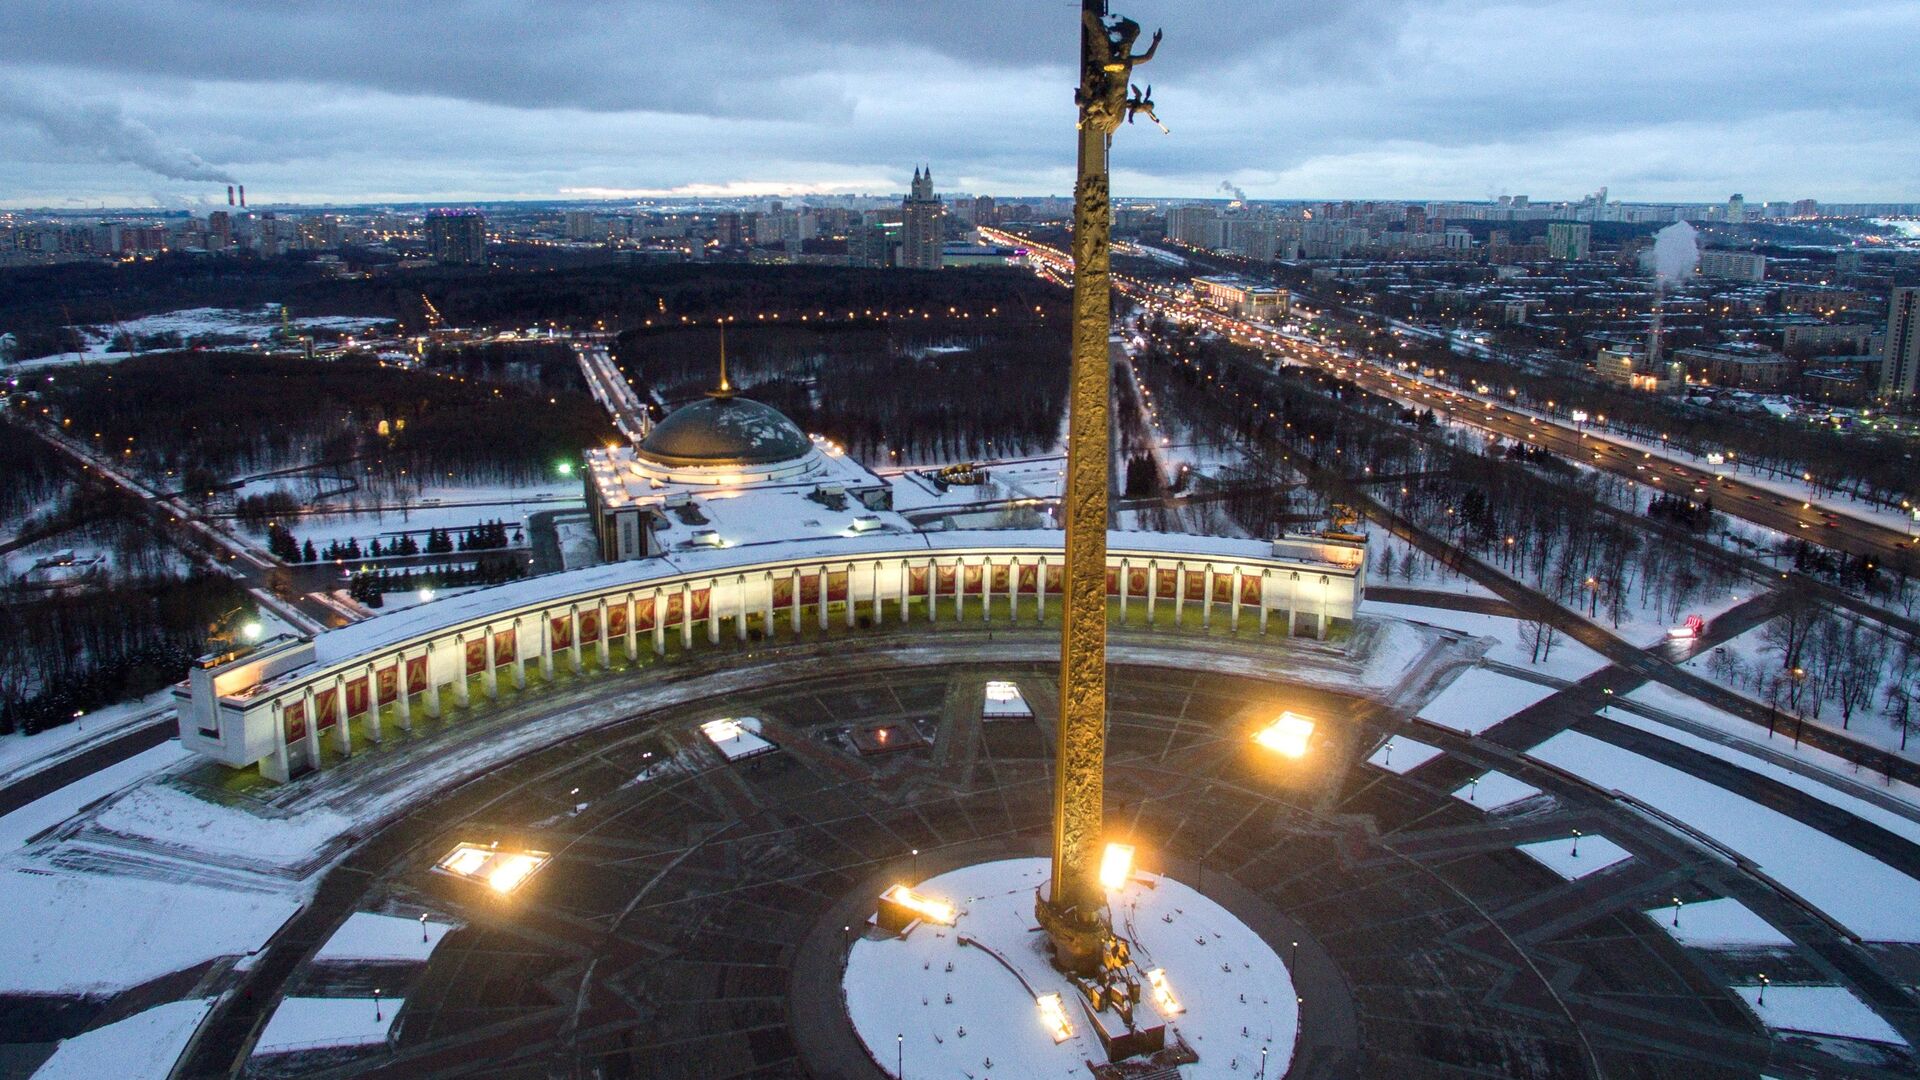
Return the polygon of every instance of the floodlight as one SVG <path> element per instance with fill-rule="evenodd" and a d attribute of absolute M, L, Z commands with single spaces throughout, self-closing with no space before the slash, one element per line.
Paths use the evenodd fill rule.
<path fill-rule="evenodd" d="M 1254 734 L 1254 741 L 1264 747 L 1290 757 L 1301 757 L 1306 753 L 1308 741 L 1316 725 L 1312 720 L 1289 711 L 1283 713 L 1270 724 Z"/>

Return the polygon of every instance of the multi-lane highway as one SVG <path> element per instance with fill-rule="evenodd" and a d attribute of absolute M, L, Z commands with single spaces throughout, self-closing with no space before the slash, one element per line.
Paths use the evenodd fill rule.
<path fill-rule="evenodd" d="M 1447 419 L 1508 440 L 1522 441 L 1657 490 L 1699 499 L 1711 496 L 1715 508 L 1730 515 L 1832 549 L 1881 561 L 1915 557 L 1915 539 L 1911 535 L 1813 501 L 1750 483 L 1728 470 L 1704 469 L 1570 423 L 1502 406 L 1492 399 L 1432 383 L 1400 369 L 1394 361 L 1357 350 L 1338 349 L 1306 335 L 1244 321 L 1211 309 L 1175 302 L 1161 287 L 1115 274 L 1116 289 L 1149 308 L 1193 320 L 1239 344 L 1255 348 L 1269 356 L 1315 366 L 1372 393 L 1418 408 L 1428 408 Z M 1071 273 L 1071 260 L 1065 253 L 998 230 L 986 230 L 999 242 L 1027 247 L 1033 260 L 1056 274 Z"/>

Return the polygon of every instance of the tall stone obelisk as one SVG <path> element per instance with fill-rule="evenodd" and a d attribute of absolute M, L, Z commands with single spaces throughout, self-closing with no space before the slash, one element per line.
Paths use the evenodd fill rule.
<path fill-rule="evenodd" d="M 1108 520 L 1111 297 L 1109 276 L 1111 229 L 1108 152 L 1113 131 L 1136 111 L 1151 113 L 1151 103 L 1144 94 L 1127 97 L 1131 68 L 1150 59 L 1160 40 L 1157 31 L 1146 54 L 1131 54 L 1141 28 L 1130 20 L 1108 17 L 1106 0 L 1082 0 L 1077 179 L 1073 242 L 1074 274 L 1066 480 L 1063 504 L 1065 555 L 1059 727 L 1057 737 L 1052 874 L 1047 893 L 1036 899 L 1036 915 L 1052 941 L 1057 966 L 1083 975 L 1096 972 L 1111 932 L 1098 876 L 1103 818 L 1103 777 L 1106 713 L 1106 543 Z"/>

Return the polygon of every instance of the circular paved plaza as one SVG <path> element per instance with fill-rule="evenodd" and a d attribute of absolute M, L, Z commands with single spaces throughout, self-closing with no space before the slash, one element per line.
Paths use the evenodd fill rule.
<path fill-rule="evenodd" d="M 844 1017 L 839 982 L 848 936 L 881 884 L 990 858 L 1043 853 L 1051 830 L 1050 718 L 1056 706 L 1053 664 L 905 667 L 789 680 L 633 717 L 512 763 L 417 810 L 377 835 L 324 882 L 311 919 L 294 925 L 262 963 L 276 972 L 254 994 L 336 996 L 372 988 L 405 1002 L 388 1047 L 252 1058 L 250 1074 L 421 1077 L 879 1077 Z M 1797 918 L 1729 864 L 1709 857 L 1600 793 L 1476 741 L 1427 730 L 1418 736 L 1448 753 L 1402 775 L 1364 762 L 1404 721 L 1363 700 L 1237 676 L 1115 665 L 1106 800 L 1110 830 L 1133 836 L 1142 866 L 1174 873 L 1250 920 L 1293 969 L 1302 1003 L 1291 1077 L 1742 1077 L 1809 1074 L 1820 1050 L 1770 1038 L 1726 988 L 1753 958 L 1682 947 L 1645 912 L 1681 899 L 1732 896 L 1790 928 Z M 423 965 L 329 965 L 309 957 L 347 910 L 442 917 L 458 923 Z M 551 853 L 551 862 L 507 896 L 432 869 L 460 841 Z M 1566 839 L 1575 828 L 1620 846 L 1631 858 L 1572 879 L 1517 846 Z M 1309 753 L 1296 761 L 1262 751 L 1249 734 L 1285 708 L 1318 721 Z M 729 761 L 701 734 L 707 720 L 754 716 L 774 750 Z M 1543 793 L 1491 812 L 1453 793 L 1494 767 Z M 1014 679 L 1041 720 L 982 720 L 987 680 Z M 1895 1075 L 1866 1060 L 1855 1075 Z"/>

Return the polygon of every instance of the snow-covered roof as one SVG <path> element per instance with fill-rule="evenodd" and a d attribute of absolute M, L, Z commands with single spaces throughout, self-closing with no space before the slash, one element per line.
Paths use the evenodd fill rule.
<path fill-rule="evenodd" d="M 731 568 L 783 563 L 835 564 L 876 555 L 925 552 L 928 556 L 963 552 L 993 557 L 1047 553 L 1057 557 L 1063 550 L 1063 532 L 1034 528 L 1030 530 L 949 530 L 934 532 L 874 532 L 674 550 L 656 558 L 624 561 L 532 578 L 438 599 L 316 635 L 312 662 L 266 680 L 266 686 L 470 624 L 496 617 L 505 620 L 525 610 L 578 596 L 711 574 Z M 1177 556 L 1228 561 L 1277 561 L 1274 542 L 1180 534 L 1142 532 L 1109 532 L 1110 555 Z M 1326 560 L 1324 573 L 1347 575 L 1355 569 Z"/>

